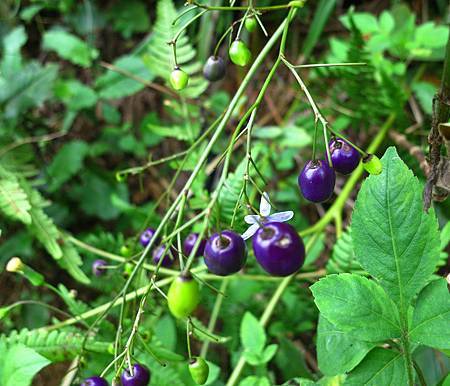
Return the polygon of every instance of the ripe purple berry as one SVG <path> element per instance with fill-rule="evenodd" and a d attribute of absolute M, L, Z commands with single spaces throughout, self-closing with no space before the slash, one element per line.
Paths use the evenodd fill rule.
<path fill-rule="evenodd" d="M 107 381 L 103 378 L 98 376 L 94 376 L 86 379 L 81 383 L 81 386 L 108 386 L 108 385 Z"/>
<path fill-rule="evenodd" d="M 299 270 L 304 263 L 305 255 L 305 248 L 302 240 L 294 228 L 290 225 L 286 223 L 274 222 L 270 222 L 259 228 L 254 237 L 252 243 L 255 256 L 260 265 L 270 274 L 276 276 L 287 276 Z"/>
<path fill-rule="evenodd" d="M 336 171 L 342 174 L 346 175 L 351 173 L 358 166 L 360 159 L 360 155 L 356 149 L 347 142 L 341 138 L 337 138 L 330 141 L 329 146 L 333 167 Z"/>
<path fill-rule="evenodd" d="M 187 236 L 183 243 L 183 253 L 187 256 L 189 256 L 195 245 L 198 239 L 199 235 L 198 233 L 192 233 Z M 195 255 L 197 257 L 203 256 L 204 251 L 206 244 L 206 240 L 202 239 L 200 242 L 199 246 Z"/>
<path fill-rule="evenodd" d="M 246 244 L 240 235 L 230 230 L 225 230 L 220 233 L 216 233 L 209 238 L 206 244 L 204 252 L 204 259 L 209 271 L 217 275 L 224 276 L 232 274 L 239 271 L 245 264 L 247 256 Z"/>
<path fill-rule="evenodd" d="M 123 386 L 148 386 L 150 379 L 150 373 L 148 369 L 144 365 L 138 364 L 134 364 L 132 367 L 132 374 L 128 368 L 125 368 L 121 376 L 121 381 Z"/>
<path fill-rule="evenodd" d="M 226 69 L 224 60 L 218 56 L 210 56 L 207 60 L 203 68 L 203 74 L 206 79 L 213 82 L 222 79 L 225 75 Z"/>
<path fill-rule="evenodd" d="M 98 277 L 106 274 L 106 271 L 105 266 L 107 266 L 107 262 L 106 261 L 101 259 L 98 259 L 94 261 L 92 265 L 92 271 L 94 275 Z"/>
<path fill-rule="evenodd" d="M 139 240 L 142 246 L 145 247 L 147 246 L 153 237 L 155 233 L 155 230 L 152 228 L 147 228 L 141 235 Z"/>
<path fill-rule="evenodd" d="M 168 268 L 172 266 L 174 262 L 175 258 L 174 257 L 172 248 L 169 248 L 165 254 L 164 253 L 166 246 L 164 245 L 160 245 L 154 250 L 152 255 L 154 264 L 157 265 L 162 258 L 163 260 L 161 266 Z"/>
<path fill-rule="evenodd" d="M 335 182 L 335 171 L 330 167 L 326 161 L 322 160 L 316 160 L 314 161 L 308 161 L 301 172 L 298 178 L 298 183 L 303 194 L 306 199 L 312 202 L 318 203 L 323 202 L 329 199 L 333 193 Z"/>

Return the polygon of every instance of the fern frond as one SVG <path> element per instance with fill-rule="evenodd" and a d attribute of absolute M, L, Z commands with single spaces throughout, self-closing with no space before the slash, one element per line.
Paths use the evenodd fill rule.
<path fill-rule="evenodd" d="M 40 354 L 53 362 L 59 362 L 73 359 L 78 355 L 82 353 L 82 345 L 85 338 L 83 334 L 75 332 L 34 330 L 23 329 L 19 331 L 14 331 L 7 335 L 0 335 L 0 342 L 4 342 L 7 347 L 18 344 L 22 344 L 33 349 Z M 86 343 L 85 350 L 100 353 L 107 353 L 110 342 L 101 342 L 94 338 L 89 338 Z"/>
<path fill-rule="evenodd" d="M 90 279 L 86 275 L 80 268 L 83 262 L 76 248 L 64 236 L 63 240 L 62 251 L 63 255 L 62 259 L 58 259 L 58 264 L 69 273 L 73 277 L 80 282 L 86 284 L 90 284 Z"/>
<path fill-rule="evenodd" d="M 326 268 L 328 274 L 337 273 L 341 273 L 345 272 L 347 273 L 359 270 L 361 270 L 361 267 L 357 261 L 354 251 L 353 246 L 351 234 L 351 230 L 349 227 L 341 236 L 336 242 L 333 249 L 331 258 L 328 260 Z"/>
<path fill-rule="evenodd" d="M 32 219 L 30 213 L 31 205 L 26 194 L 20 186 L 17 178 L 14 174 L 6 172 L 7 171 L 0 167 L 0 210 L 7 216 L 13 219 L 18 220 L 28 225 L 31 224 Z"/>

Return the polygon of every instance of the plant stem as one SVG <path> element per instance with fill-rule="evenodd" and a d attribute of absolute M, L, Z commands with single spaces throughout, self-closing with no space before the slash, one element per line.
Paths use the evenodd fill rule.
<path fill-rule="evenodd" d="M 225 6 L 212 6 L 204 4 L 201 4 L 195 1 L 191 3 L 200 8 L 201 8 L 212 11 L 245 11 L 249 8 L 245 6 L 235 6 L 231 7 Z M 288 4 L 277 5 L 273 6 L 257 7 L 252 8 L 256 11 L 269 11 L 280 10 L 289 8 L 293 8 L 291 4 L 287 3 Z"/>

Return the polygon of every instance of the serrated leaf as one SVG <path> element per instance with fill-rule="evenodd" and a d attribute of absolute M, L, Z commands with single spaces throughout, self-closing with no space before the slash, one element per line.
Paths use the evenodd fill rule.
<path fill-rule="evenodd" d="M 29 212 L 31 208 L 27 195 L 20 186 L 16 178 L 11 179 L 0 179 L 0 209 L 8 216 L 29 225 L 32 220 Z"/>
<path fill-rule="evenodd" d="M 374 344 L 362 341 L 357 339 L 350 333 L 341 330 L 331 323 L 321 314 L 319 318 L 317 337 L 317 356 L 319 368 L 324 375 L 334 375 L 343 374 L 350 371 L 361 362 L 368 352 L 376 346 Z"/>
<path fill-rule="evenodd" d="M 240 330 L 240 335 L 242 344 L 245 350 L 258 354 L 262 353 L 263 350 L 266 343 L 266 334 L 262 326 L 259 321 L 254 315 L 247 311 L 242 319 Z"/>
<path fill-rule="evenodd" d="M 364 277 L 352 274 L 333 274 L 321 279 L 310 288 L 314 296 L 314 300 L 321 313 L 328 320 L 344 331 L 351 332 L 357 339 L 374 342 L 400 337 L 400 330 L 396 308 L 384 291 L 378 284 Z"/>
<path fill-rule="evenodd" d="M 108 69 L 106 73 L 97 78 L 96 85 L 100 97 L 104 99 L 119 99 L 133 94 L 143 89 L 145 86 L 144 84 L 113 70 Z M 154 77 L 154 76 L 145 65 L 140 58 L 133 56 L 123 56 L 112 63 L 120 69 L 124 70 L 146 81 L 151 81 Z"/>
<path fill-rule="evenodd" d="M 326 268 L 328 273 L 332 273 L 351 272 L 357 270 L 361 270 L 361 267 L 357 261 L 355 256 L 351 234 L 351 229 L 347 227 L 347 230 L 339 237 L 334 245 L 331 258 L 328 260 Z"/>
<path fill-rule="evenodd" d="M 87 144 L 83 141 L 75 140 L 76 141 L 69 142 L 63 145 L 48 167 L 47 172 L 50 178 L 48 190 L 51 191 L 55 191 L 65 182 L 78 172 L 83 167 L 83 161 L 88 152 L 89 148 Z"/>
<path fill-rule="evenodd" d="M 401 312 L 405 312 L 411 300 L 426 283 L 435 268 L 439 258 L 439 236 L 437 220 L 432 209 L 429 214 L 423 212 L 422 195 L 422 186 L 399 157 L 395 149 L 391 146 L 382 158 L 383 170 L 379 176 L 371 175 L 362 185 L 355 206 L 352 218 L 352 236 L 356 255 L 363 268 L 378 280 L 392 299 L 399 305 Z"/>
<path fill-rule="evenodd" d="M 51 362 L 33 350 L 22 345 L 17 345 L 7 348 L 6 345 L 0 343 L 0 357 L 2 358 L 0 362 L 0 384 L 3 386 L 29 386 L 31 383 L 35 375 L 44 367 L 48 365 Z"/>
<path fill-rule="evenodd" d="M 355 386 L 359 386 L 363 385 L 368 386 L 392 385 L 399 386 L 407 386 L 407 375 L 405 369 L 404 361 L 400 353 L 379 348 L 375 348 L 370 352 L 359 366 L 357 366 L 347 379 L 344 385 Z"/>
<path fill-rule="evenodd" d="M 79 65 L 82 67 L 90 67 L 92 63 L 92 60 L 98 56 L 98 51 L 76 36 L 69 33 L 63 30 L 52 30 L 45 33 L 43 37 L 43 49 L 55 51 L 61 58 L 69 61 L 74 64 Z"/>
<path fill-rule="evenodd" d="M 438 349 L 450 349 L 450 296 L 445 279 L 438 279 L 428 284 L 419 295 L 414 309 L 413 320 L 409 336 L 411 340 L 419 344 L 429 346 Z"/>

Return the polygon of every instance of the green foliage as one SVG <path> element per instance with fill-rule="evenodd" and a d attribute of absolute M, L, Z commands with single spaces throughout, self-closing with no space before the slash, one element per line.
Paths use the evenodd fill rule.
<path fill-rule="evenodd" d="M 351 229 L 347 227 L 347 229 L 336 242 L 334 245 L 331 258 L 328 260 L 326 268 L 328 273 L 332 273 L 351 272 L 362 269 L 358 263 L 354 252 L 351 234 Z"/>
<path fill-rule="evenodd" d="M 4 169 L 0 167 L 0 210 L 12 218 L 20 221 L 28 225 L 31 224 L 32 219 L 30 213 L 31 205 L 26 194 L 20 186 L 19 180 L 13 173 L 9 173 Z"/>
<path fill-rule="evenodd" d="M 134 33 L 147 31 L 150 27 L 150 23 L 148 15 L 148 10 L 144 3 L 136 0 L 130 1 L 125 1 L 123 0 L 113 5 L 108 14 L 109 18 L 112 20 L 113 28 L 121 33 L 124 38 L 129 38 Z"/>
<path fill-rule="evenodd" d="M 382 159 L 383 170 L 380 175 L 367 178 L 359 192 L 352 218 L 352 234 L 354 249 L 358 262 L 375 280 L 352 274 L 329 275 L 310 287 L 321 314 L 318 333 L 318 352 L 319 366 L 325 374 L 332 375 L 351 371 L 346 384 L 356 385 L 405 384 L 408 377 L 408 371 L 413 372 L 410 360 L 410 344 L 415 343 L 440 348 L 446 348 L 448 339 L 442 336 L 447 331 L 450 300 L 445 282 L 441 279 L 430 283 L 423 289 L 415 303 L 413 301 L 418 292 L 428 283 L 438 263 L 440 242 L 436 219 L 433 212 L 426 214 L 422 208 L 422 187 L 400 158 L 394 148 L 389 148 Z M 373 348 L 376 343 L 400 340 L 402 351 Z M 413 322 L 409 323 L 411 306 Z"/>

